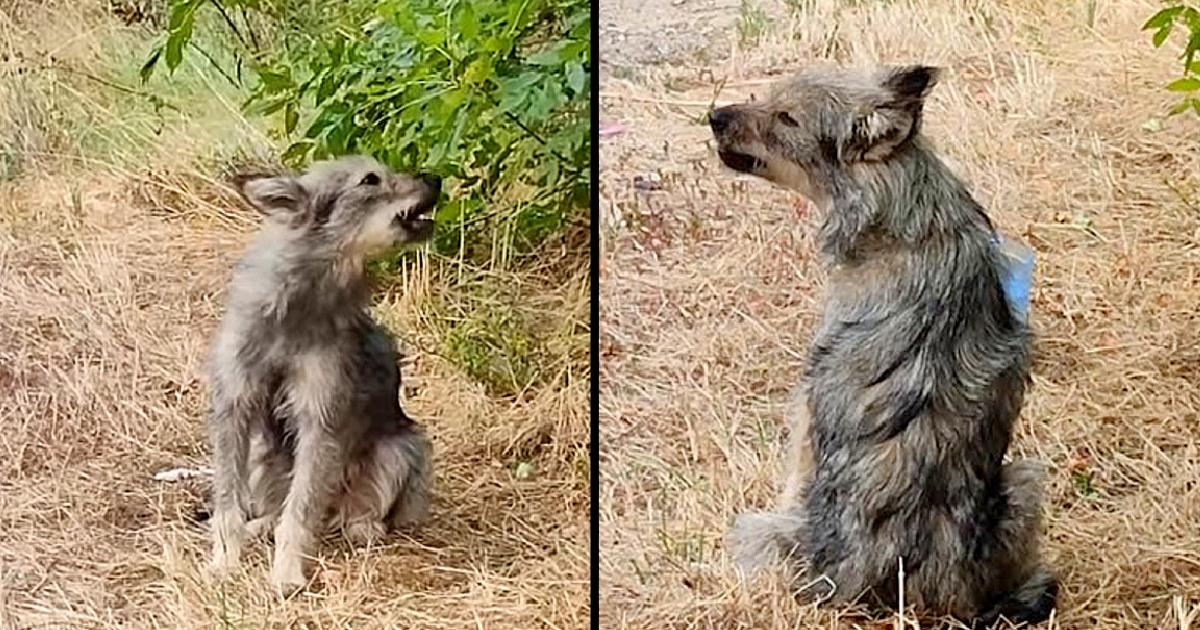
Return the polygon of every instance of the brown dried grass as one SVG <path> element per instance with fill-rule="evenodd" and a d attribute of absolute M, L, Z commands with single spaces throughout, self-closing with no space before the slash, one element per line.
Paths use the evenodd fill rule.
<path fill-rule="evenodd" d="M 586 318 L 586 276 L 553 278 L 509 269 L 458 269 L 453 262 L 425 259 L 383 290 L 375 310 L 411 350 L 405 373 L 407 409 L 427 426 L 436 448 L 436 496 L 430 523 L 419 529 L 398 534 L 378 549 L 352 550 L 334 540 L 320 549 L 315 591 L 284 603 L 267 586 L 264 546 L 252 549 L 243 575 L 218 585 L 205 574 L 206 533 L 184 521 L 198 503 L 205 482 L 158 483 L 151 476 L 160 469 L 206 464 L 205 389 L 200 367 L 228 273 L 254 222 L 217 184 L 213 156 L 228 155 L 231 146 L 261 152 L 264 138 L 219 96 L 197 107 L 226 122 L 214 128 L 206 121 L 172 117 L 159 137 L 118 93 L 99 98 L 95 81 L 59 85 L 119 142 L 117 160 L 96 161 L 68 143 L 25 145 L 20 178 L 0 183 L 0 628 L 468 628 L 580 628 L 587 620 L 587 380 L 577 347 L 586 336 L 564 337 L 554 368 L 562 387 L 545 387 L 517 400 L 496 400 L 437 353 L 446 305 L 466 300 L 454 278 L 501 285 L 549 326 L 570 327 Z M 26 3 L 21 23 L 0 12 L 0 50 L 53 47 L 78 68 L 102 75 L 95 51 L 131 34 L 90 4 L 84 29 L 74 21 L 82 7 Z M 0 66 L 0 121 L 12 121 L 14 98 L 16 62 Z M 536 464 L 536 475 L 517 480 L 512 467 L 518 459 Z"/>
<path fill-rule="evenodd" d="M 639 68 L 640 77 L 602 79 L 602 118 L 627 124 L 631 132 L 603 140 L 601 190 L 601 616 L 607 628 L 804 628 L 915 627 L 911 619 L 867 620 L 848 611 L 818 610 L 795 603 L 771 577 L 740 585 L 720 542 L 734 513 L 770 504 L 779 463 L 784 401 L 795 384 L 823 285 L 809 239 L 815 219 L 789 194 L 721 170 L 701 119 L 721 80 L 727 83 L 717 102 L 741 100 L 783 72 L 827 53 L 845 63 L 928 61 L 949 69 L 928 106 L 927 133 L 969 182 L 1002 230 L 1023 236 L 1038 252 L 1033 322 L 1038 334 L 1034 381 L 1017 434 L 1014 453 L 1050 462 L 1045 555 L 1062 578 L 1062 596 L 1050 628 L 1190 628 L 1200 624 L 1200 217 L 1200 126 L 1195 118 L 1169 118 L 1158 133 L 1141 128 L 1173 103 L 1160 86 L 1178 73 L 1178 63 L 1167 49 L 1155 51 L 1139 28 L 1156 3 L 1095 1 L 1095 27 L 1086 25 L 1085 3 L 916 1 L 818 4 L 815 16 L 777 22 L 778 35 L 713 67 Z M 657 175 L 664 190 L 643 193 L 630 184 L 634 175 Z"/>

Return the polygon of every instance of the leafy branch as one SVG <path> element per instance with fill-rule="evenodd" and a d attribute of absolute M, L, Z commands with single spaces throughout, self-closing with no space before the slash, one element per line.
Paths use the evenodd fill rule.
<path fill-rule="evenodd" d="M 1200 50 L 1200 9 L 1190 3 L 1173 3 L 1152 15 L 1143 26 L 1142 30 L 1153 31 L 1152 44 L 1160 49 L 1177 27 L 1187 30 L 1187 39 L 1183 51 L 1180 56 L 1183 68 L 1182 77 L 1170 82 L 1165 86 L 1166 90 L 1181 94 L 1182 100 L 1170 109 L 1169 115 L 1175 115 L 1191 109 L 1200 117 L 1200 61 L 1196 57 Z"/>
<path fill-rule="evenodd" d="M 426 170 L 456 181 L 450 203 L 443 207 L 437 243 L 449 249 L 490 246 L 496 239 L 463 237 L 464 231 L 499 230 L 521 249 L 530 248 L 587 215 L 587 168 L 590 157 L 590 6 L 587 0 L 316 0 L 301 2 L 256 0 L 170 0 L 169 24 L 162 40 L 151 51 L 140 75 L 147 82 L 161 61 L 173 72 L 190 48 L 219 68 L 215 56 L 191 42 L 198 24 L 220 26 L 232 36 L 225 39 L 240 72 L 243 61 L 253 76 L 244 106 L 248 112 L 276 118 L 287 145 L 282 158 L 291 165 L 351 152 L 370 153 L 398 170 Z M 246 14 L 255 13 L 269 25 L 262 48 Z M 240 12 L 242 27 L 233 17 Z"/>

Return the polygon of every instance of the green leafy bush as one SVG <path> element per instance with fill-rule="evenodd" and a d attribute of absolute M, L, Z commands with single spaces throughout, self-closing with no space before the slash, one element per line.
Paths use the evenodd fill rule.
<path fill-rule="evenodd" d="M 161 61 L 174 71 L 190 47 L 215 64 L 214 56 L 196 46 L 191 37 L 198 24 L 224 29 L 236 62 L 221 71 L 232 81 L 239 81 L 244 66 L 252 71 L 245 109 L 277 119 L 288 144 L 282 160 L 292 166 L 346 152 L 370 153 L 396 169 L 429 171 L 451 179 L 452 189 L 439 215 L 438 250 L 485 258 L 497 247 L 525 253 L 572 227 L 586 227 L 589 197 L 590 9 L 587 0 L 170 0 L 168 31 L 143 68 L 142 77 L 147 81 Z"/>
<path fill-rule="evenodd" d="M 1187 39 L 1180 57 L 1183 62 L 1183 76 L 1166 85 L 1167 90 L 1180 93 L 1183 99 L 1169 111 L 1172 116 L 1191 109 L 1200 117 L 1200 60 L 1195 59 L 1200 47 L 1200 6 L 1187 3 L 1172 2 L 1149 18 L 1142 29 L 1154 31 L 1152 42 L 1156 48 L 1162 47 L 1177 26 L 1187 31 Z"/>

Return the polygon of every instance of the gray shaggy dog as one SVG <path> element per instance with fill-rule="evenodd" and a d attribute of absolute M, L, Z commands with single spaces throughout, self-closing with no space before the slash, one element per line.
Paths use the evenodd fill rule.
<path fill-rule="evenodd" d="M 263 225 L 235 268 L 228 291 L 225 315 L 212 343 L 209 365 L 212 410 L 209 424 L 214 463 L 212 526 L 212 567 L 222 575 L 238 565 L 244 538 L 273 531 L 275 546 L 269 580 L 284 595 L 305 586 L 304 558 L 325 528 L 339 528 L 355 543 L 370 543 L 384 534 L 388 526 L 418 522 L 425 515 L 431 474 L 429 441 L 399 406 L 397 352 L 388 334 L 366 313 L 370 292 L 365 273 L 366 260 L 396 245 L 428 239 L 434 229 L 433 211 L 441 191 L 437 177 L 397 174 L 370 158 L 352 156 L 313 165 L 303 176 L 241 175 L 235 181 L 245 200 L 265 215 Z"/>
<path fill-rule="evenodd" d="M 1048 618 L 1057 598 L 1058 582 L 1038 558 L 1042 471 L 1031 462 L 1003 463 L 1028 380 L 1031 333 L 1009 303 L 1002 285 L 1006 268 L 991 221 L 966 188 L 936 156 L 919 132 L 924 99 L 937 80 L 937 68 L 915 66 L 872 70 L 809 69 L 779 86 L 767 100 L 718 108 L 709 117 L 723 164 L 800 192 L 821 210 L 820 251 L 829 269 L 827 296 L 793 413 L 785 487 L 774 511 L 738 516 L 728 538 L 737 564 L 747 570 L 783 560 L 796 578 L 832 587 L 824 596 L 835 602 L 863 602 L 877 610 L 899 605 L 899 563 L 905 571 L 903 599 L 925 615 L 949 615 L 980 628 L 1000 621 L 1036 623 Z"/>

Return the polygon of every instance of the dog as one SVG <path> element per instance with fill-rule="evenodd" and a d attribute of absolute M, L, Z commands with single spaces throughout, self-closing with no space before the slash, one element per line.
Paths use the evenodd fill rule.
<path fill-rule="evenodd" d="M 264 215 L 263 225 L 237 264 L 229 285 L 224 316 L 213 339 L 208 364 L 212 409 L 208 424 L 214 463 L 211 524 L 213 570 L 222 576 L 238 565 L 245 537 L 273 532 L 275 546 L 269 581 L 285 596 L 306 585 L 304 558 L 322 532 L 337 527 L 354 543 L 371 543 L 386 533 L 388 527 L 417 523 L 426 516 L 431 480 L 431 444 L 422 430 L 400 407 L 397 351 L 387 332 L 366 313 L 370 295 L 365 262 L 396 245 L 427 240 L 435 230 L 434 211 L 442 190 L 437 176 L 399 174 L 366 156 L 350 156 L 314 164 L 302 175 L 242 174 L 234 182 L 245 201 Z"/>
<path fill-rule="evenodd" d="M 727 539 L 736 564 L 747 572 L 782 562 L 797 580 L 829 586 L 818 596 L 832 603 L 863 602 L 876 610 L 896 608 L 901 600 L 900 564 L 904 569 L 903 601 L 928 615 L 948 615 L 981 628 L 1003 620 L 1033 624 L 1048 618 L 1057 600 L 1058 582 L 1039 555 L 1043 471 L 1032 461 L 1003 462 L 1029 381 L 1032 334 L 1007 299 L 1002 283 L 1007 270 L 991 221 L 963 184 L 940 160 L 920 132 L 924 102 L 941 73 L 936 67 L 914 65 L 871 69 L 810 68 L 779 84 L 768 98 L 711 110 L 709 121 L 723 165 L 798 192 L 820 209 L 819 250 L 829 273 L 826 298 L 793 409 L 784 487 L 773 511 L 738 515 Z"/>

